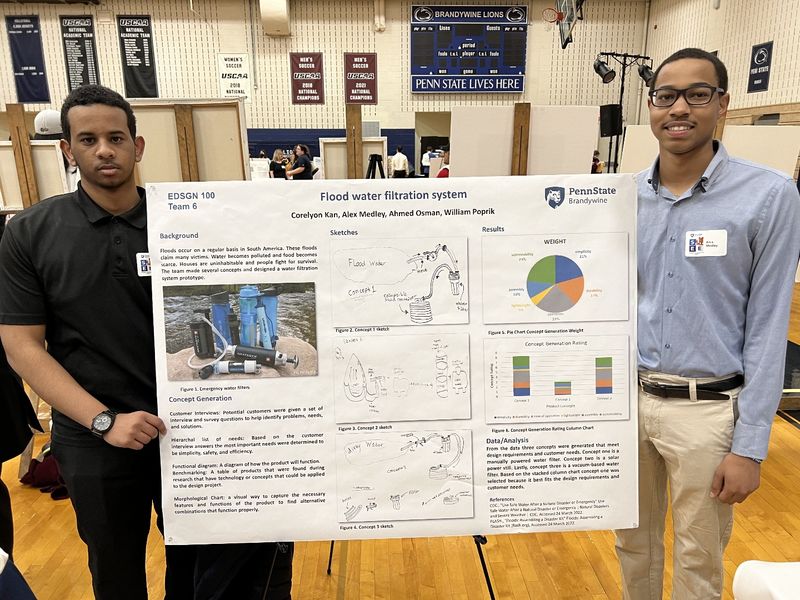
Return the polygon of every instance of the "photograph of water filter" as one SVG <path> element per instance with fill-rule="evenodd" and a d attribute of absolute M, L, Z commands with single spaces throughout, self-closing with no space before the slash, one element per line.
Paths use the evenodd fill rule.
<path fill-rule="evenodd" d="M 168 379 L 174 381 L 231 378 L 260 378 L 317 375 L 315 288 L 313 283 L 257 284 L 190 286 L 172 286 L 164 288 L 164 307 Z"/>

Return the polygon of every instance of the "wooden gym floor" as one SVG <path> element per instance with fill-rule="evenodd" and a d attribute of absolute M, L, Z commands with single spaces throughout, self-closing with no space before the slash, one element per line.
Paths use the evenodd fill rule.
<path fill-rule="evenodd" d="M 453 537 L 336 542 L 331 576 L 326 571 L 330 541 L 297 543 L 294 564 L 293 600 L 451 600 L 482 600 L 489 597 L 472 537 Z M 484 551 L 497 600 L 604 600 L 621 598 L 620 581 L 612 533 L 608 531 L 489 536 Z M 732 600 L 731 581 L 737 566 L 745 560 L 800 561 L 800 422 L 786 412 L 775 418 L 768 460 L 763 464 L 761 488 L 736 510 L 733 536 L 725 554 L 725 599 Z M 19 485 L 16 460 L 5 464 L 1 474 L 11 493 L 16 529 L 15 560 L 39 600 L 84 600 L 92 597 L 85 548 L 75 530 L 74 514 L 69 501 L 56 501 L 36 490 Z M 163 598 L 163 548 L 160 533 L 153 527 L 148 549 L 148 567 L 150 599 Z M 788 339 L 800 344 L 800 284 L 796 284 Z M 668 530 L 665 597 L 669 597 L 671 570 L 671 536 Z M 37 450 L 47 438 L 39 435 Z"/>
<path fill-rule="evenodd" d="M 488 599 L 481 566 L 471 537 L 456 537 L 336 542 L 331 576 L 326 575 L 329 541 L 298 543 L 295 554 L 293 596 L 294 600 L 373 599 L 396 600 Z M 613 536 L 609 531 L 489 536 L 484 549 L 497 599 L 513 600 L 579 599 L 584 600 L 616 599 L 621 596 Z M 745 560 L 800 561 L 800 424 L 787 415 L 775 418 L 769 458 L 762 467 L 762 487 L 737 510 L 732 539 L 725 554 L 725 598 L 731 599 L 731 580 L 737 566 Z M 84 600 L 92 597 L 84 547 L 75 530 L 74 515 L 69 501 L 53 501 L 50 496 L 20 485 L 16 478 L 17 464 L 15 460 L 5 464 L 2 475 L 11 492 L 16 527 L 15 560 L 39 600 Z M 148 567 L 151 599 L 163 598 L 163 548 L 160 536 L 154 526 L 149 545 Z M 667 572 L 669 577 L 671 556 L 667 550 Z"/>

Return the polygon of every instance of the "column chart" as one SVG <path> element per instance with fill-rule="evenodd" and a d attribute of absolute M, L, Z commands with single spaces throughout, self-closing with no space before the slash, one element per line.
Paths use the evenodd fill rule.
<path fill-rule="evenodd" d="M 629 383 L 626 376 L 629 358 L 629 338 L 625 334 L 581 337 L 484 339 L 486 419 L 488 423 L 590 420 L 616 420 L 628 418 Z"/>

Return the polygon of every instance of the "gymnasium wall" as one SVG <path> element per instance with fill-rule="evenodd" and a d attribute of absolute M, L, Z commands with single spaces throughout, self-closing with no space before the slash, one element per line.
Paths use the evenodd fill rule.
<path fill-rule="evenodd" d="M 658 63 L 674 51 L 683 47 L 694 46 L 711 51 L 718 50 L 718 55 L 728 68 L 731 97 L 730 109 L 796 102 L 800 101 L 800 70 L 793 62 L 800 54 L 800 3 L 795 0 L 720 0 L 720 9 L 714 9 L 712 0 L 652 0 L 647 52 Z M 768 90 L 763 92 L 746 93 L 752 46 L 774 40 L 772 66 Z"/>
<path fill-rule="evenodd" d="M 99 6 L 36 4 L 1 4 L 0 14 L 38 14 L 41 21 L 46 66 L 53 107 L 57 107 L 68 91 L 58 23 L 60 14 L 94 14 L 101 82 L 119 91 L 123 89 L 115 15 L 120 14 L 148 14 L 152 16 L 159 89 L 162 98 L 218 98 L 217 59 L 218 52 L 247 52 L 251 57 L 254 88 L 253 100 L 246 104 L 248 128 L 343 128 L 343 52 L 378 52 L 379 105 L 363 107 L 363 118 L 387 128 L 415 128 L 414 112 L 437 113 L 455 106 L 502 106 L 525 100 L 540 105 L 601 105 L 619 101 L 619 79 L 604 86 L 591 67 L 597 52 L 608 51 L 651 55 L 657 63 L 675 49 L 692 44 L 718 51 L 730 69 L 732 108 L 797 101 L 800 96 L 800 70 L 791 67 L 791 57 L 800 55 L 800 2 L 765 0 L 756 4 L 747 0 L 720 0 L 721 8 L 715 11 L 710 0 L 586 0 L 585 20 L 577 23 L 573 44 L 561 50 L 556 28 L 541 21 L 542 9 L 552 5 L 552 0 L 528 0 L 529 17 L 526 88 L 524 94 L 411 94 L 409 68 L 409 17 L 413 0 L 385 0 L 386 30 L 376 32 L 374 0 L 289 0 L 292 36 L 284 38 L 263 35 L 258 0 L 106 0 Z M 323 51 L 326 104 L 314 106 L 292 105 L 290 100 L 288 54 L 294 51 Z M 775 44 L 770 90 L 746 95 L 746 80 L 751 45 L 773 40 Z M 5 22 L 0 19 L 0 102 L 16 102 Z M 628 71 L 623 114 L 627 123 L 639 123 L 644 90 L 634 69 Z M 492 0 L 438 0 L 438 4 L 493 4 Z M 31 104 L 26 107 L 32 112 L 48 106 Z"/>
<path fill-rule="evenodd" d="M 599 105 L 618 101 L 619 84 L 604 85 L 591 69 L 597 51 L 642 52 L 645 6 L 644 0 L 590 0 L 586 6 L 586 20 L 577 24 L 573 43 L 565 51 L 560 48 L 557 29 L 541 20 L 542 9 L 553 5 L 551 0 L 520 2 L 529 6 L 526 91 L 522 94 L 411 94 L 409 68 L 409 19 L 413 0 L 385 0 L 386 28 L 383 32 L 374 31 L 375 4 L 374 0 L 289 0 L 292 36 L 284 38 L 264 36 L 257 0 L 104 0 L 101 6 L 33 4 L 0 4 L 0 16 L 15 14 L 36 14 L 40 16 L 46 66 L 53 107 L 57 107 L 68 91 L 57 16 L 64 14 L 94 14 L 100 76 L 102 84 L 123 91 L 115 16 L 119 14 L 150 14 L 153 19 L 153 32 L 159 89 L 162 98 L 218 98 L 217 52 L 249 52 L 254 86 L 254 99 L 246 104 L 248 128 L 340 128 L 344 126 L 343 79 L 343 52 L 377 52 L 379 73 L 378 106 L 364 106 L 363 118 L 387 128 L 415 128 L 414 113 L 449 111 L 452 106 L 496 106 L 516 103 Z M 315 106 L 291 105 L 288 54 L 294 51 L 323 51 L 326 104 Z M 0 101 L 15 103 L 16 99 L 4 19 L 0 25 Z M 489 0 L 437 0 L 437 4 L 483 5 L 500 3 Z M 632 79 L 625 105 L 636 112 L 638 88 Z M 26 110 L 35 111 L 49 106 L 31 104 Z"/>

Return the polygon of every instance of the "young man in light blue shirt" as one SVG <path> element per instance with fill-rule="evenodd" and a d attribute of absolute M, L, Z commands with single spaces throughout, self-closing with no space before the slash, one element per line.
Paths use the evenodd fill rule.
<path fill-rule="evenodd" d="M 639 513 L 639 528 L 617 531 L 617 550 L 622 570 L 624 599 L 662 599 L 665 519 L 669 489 L 675 527 L 673 597 L 683 600 L 720 598 L 723 584 L 722 556 L 732 530 L 734 503 L 741 502 L 759 486 L 761 461 L 766 457 L 770 430 L 781 395 L 789 311 L 800 245 L 800 199 L 791 177 L 772 169 L 731 157 L 713 137 L 718 119 L 725 115 L 729 102 L 726 68 L 716 56 L 698 49 L 684 49 L 667 58 L 656 70 L 648 100 L 651 128 L 659 143 L 659 155 L 651 168 L 637 175 L 638 188 Z"/>

